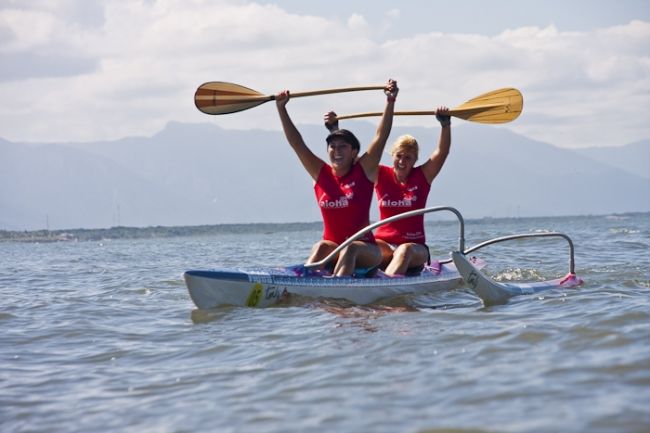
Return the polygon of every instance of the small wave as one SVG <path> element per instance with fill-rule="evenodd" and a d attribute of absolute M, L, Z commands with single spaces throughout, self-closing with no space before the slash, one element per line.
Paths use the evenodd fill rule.
<path fill-rule="evenodd" d="M 604 217 L 607 220 L 613 220 L 617 221 L 622 220 L 627 220 L 631 218 L 629 216 L 621 215 L 608 215 Z"/>
<path fill-rule="evenodd" d="M 503 282 L 526 281 L 539 281 L 544 279 L 544 277 L 538 270 L 534 269 L 527 269 L 515 268 L 513 269 L 507 270 L 499 273 L 492 278 L 496 281 Z"/>
<path fill-rule="evenodd" d="M 623 228 L 613 228 L 609 229 L 609 234 L 639 234 L 640 230 L 635 229 Z"/>

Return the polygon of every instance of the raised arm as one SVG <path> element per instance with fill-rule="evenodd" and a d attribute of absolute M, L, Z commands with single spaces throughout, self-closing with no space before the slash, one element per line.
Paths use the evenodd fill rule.
<path fill-rule="evenodd" d="M 325 162 L 317 156 L 308 148 L 299 132 L 295 126 L 288 113 L 286 106 L 290 98 L 290 91 L 284 91 L 276 95 L 276 104 L 284 132 L 287 140 L 297 155 L 302 164 L 314 181 L 316 181 L 320 171 Z"/>
<path fill-rule="evenodd" d="M 428 160 L 421 165 L 422 170 L 429 184 L 431 184 L 434 179 L 439 173 L 445 162 L 450 150 L 451 140 L 451 119 L 448 113 L 449 109 L 446 107 L 440 107 L 435 111 L 437 112 L 436 117 L 441 125 L 441 130 L 438 145 L 431 155 Z"/>
<path fill-rule="evenodd" d="M 382 154 L 391 131 L 393 119 L 395 102 L 399 89 L 395 80 L 389 79 L 384 91 L 387 96 L 386 103 L 383 114 L 378 125 L 375 135 L 370 143 L 366 152 L 360 157 L 359 162 L 363 167 L 366 175 L 372 182 L 376 181 L 378 171 L 378 167 Z"/>

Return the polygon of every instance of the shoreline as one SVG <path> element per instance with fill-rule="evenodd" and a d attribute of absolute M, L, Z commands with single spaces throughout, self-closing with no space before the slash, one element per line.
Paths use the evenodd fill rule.
<path fill-rule="evenodd" d="M 0 230 L 0 243 L 7 242 L 42 243 L 80 241 L 96 241 L 118 239 L 144 239 L 200 236 L 205 235 L 246 233 L 253 231 L 263 234 L 267 233 L 322 230 L 322 222 L 270 223 L 223 224 L 188 226 L 164 226 L 132 227 L 120 226 L 108 228 L 87 228 L 44 230 Z M 617 214 L 558 216 L 519 217 L 505 217 L 497 218 L 493 217 L 473 218 L 464 219 L 468 222 L 493 222 L 515 220 L 526 220 L 544 218 L 556 218 L 560 219 L 575 218 L 601 218 L 624 219 L 637 215 L 650 214 L 650 212 L 625 212 Z M 455 220 L 447 219 L 436 220 L 435 223 L 446 222 L 456 223 Z M 426 224 L 434 221 L 427 221 Z"/>

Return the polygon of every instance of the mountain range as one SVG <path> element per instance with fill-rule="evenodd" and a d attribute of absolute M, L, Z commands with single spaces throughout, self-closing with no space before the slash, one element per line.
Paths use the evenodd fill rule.
<path fill-rule="evenodd" d="M 0 229 L 13 230 L 157 226 L 269 222 L 307 222 L 320 220 L 311 180 L 288 145 L 281 131 L 224 129 L 213 123 L 192 124 L 172 122 L 152 137 L 131 137 L 118 140 L 81 143 L 15 143 L 0 138 Z M 466 218 L 548 216 L 650 212 L 650 140 L 614 147 L 571 150 L 536 141 L 497 126 L 457 124 L 453 128 L 452 151 L 441 173 L 432 186 L 427 206 L 446 205 L 457 207 Z M 398 135 L 409 133 L 420 141 L 422 160 L 430 153 L 437 142 L 439 128 L 394 127 L 387 148 Z M 298 127 L 308 145 L 322 158 L 326 159 L 325 130 L 322 126 L 302 125 Z M 356 120 L 340 126 L 351 128 L 363 143 L 368 143 L 374 132 L 374 123 Z M 387 152 L 381 162 L 391 164 Z M 377 212 L 373 209 L 371 217 L 376 220 Z"/>

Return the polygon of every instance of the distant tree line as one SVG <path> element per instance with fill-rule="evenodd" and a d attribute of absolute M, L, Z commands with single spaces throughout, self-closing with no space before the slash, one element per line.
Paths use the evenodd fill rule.
<path fill-rule="evenodd" d="M 0 242 L 48 242 L 71 241 L 95 241 L 107 239 L 133 239 L 202 236 L 219 234 L 256 233 L 274 233 L 287 231 L 319 230 L 322 224 L 314 222 L 315 223 L 275 223 L 229 224 L 167 227 L 163 226 L 143 227 L 126 227 L 120 226 L 101 229 L 76 229 L 54 230 L 19 231 L 0 230 Z"/>

